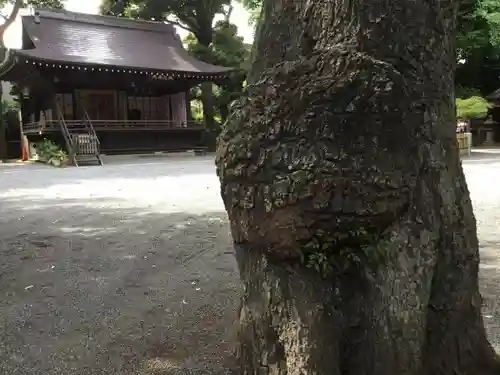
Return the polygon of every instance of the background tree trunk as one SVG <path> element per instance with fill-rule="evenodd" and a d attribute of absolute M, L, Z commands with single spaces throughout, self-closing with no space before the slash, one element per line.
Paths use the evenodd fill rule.
<path fill-rule="evenodd" d="M 7 151 L 8 145 L 6 135 L 6 123 L 5 114 L 4 116 L 5 111 L 3 107 L 3 100 L 0 104 L 0 157 L 0 161 L 7 159 L 8 155 L 8 149 Z M 1 86 L 0 87 L 0 99 L 3 94 L 3 92 Z"/>
<path fill-rule="evenodd" d="M 206 82 L 201 84 L 201 94 L 203 113 L 204 122 L 207 129 L 212 130 L 215 128 L 215 110 L 214 105 L 213 84 L 210 82 Z"/>
<path fill-rule="evenodd" d="M 214 130 L 215 126 L 215 108 L 214 104 L 213 83 L 211 82 L 205 82 L 200 85 L 201 89 L 201 97 L 203 113 L 203 116 L 206 128 L 209 130 Z M 213 33 L 212 26 L 211 22 L 206 24 L 202 27 L 200 27 L 200 31 L 195 34 L 199 44 L 207 50 L 209 50 L 213 40 Z M 213 17 L 209 20 L 212 21 Z"/>
<path fill-rule="evenodd" d="M 481 300 L 478 290 L 478 245 L 475 220 L 456 146 L 453 96 L 454 34 L 457 3 L 449 0 L 439 2 L 403 0 L 359 2 L 347 1 L 299 1 L 266 0 L 255 46 L 256 55 L 249 79 L 249 94 L 229 118 L 218 147 L 217 166 L 244 287 L 240 315 L 240 374 L 279 375 L 455 375 L 500 374 L 500 362 L 487 340 L 481 314 Z"/>

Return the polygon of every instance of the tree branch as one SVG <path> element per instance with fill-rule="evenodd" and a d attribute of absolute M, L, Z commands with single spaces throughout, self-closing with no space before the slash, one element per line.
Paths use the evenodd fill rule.
<path fill-rule="evenodd" d="M 182 28 L 182 29 L 192 33 L 193 31 L 188 27 L 177 21 L 166 19 L 165 22 L 166 22 L 179 27 Z"/>
<path fill-rule="evenodd" d="M 22 4 L 22 0 L 16 0 L 14 4 L 13 8 L 9 16 L 7 17 L 3 16 L 5 20 L 4 24 L 0 26 L 0 45 L 1 47 L 5 47 L 4 41 L 3 39 L 5 31 L 16 19 L 20 9 L 21 9 Z"/>

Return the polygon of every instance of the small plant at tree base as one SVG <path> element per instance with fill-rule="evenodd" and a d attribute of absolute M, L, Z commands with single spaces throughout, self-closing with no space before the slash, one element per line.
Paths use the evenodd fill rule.
<path fill-rule="evenodd" d="M 376 234 L 370 233 L 364 228 L 355 228 L 347 231 L 328 236 L 320 229 L 313 238 L 301 248 L 301 254 L 302 263 L 308 268 L 312 269 L 324 276 L 328 276 L 334 273 L 342 273 L 350 269 L 364 270 L 364 274 L 368 276 L 382 264 L 388 260 L 389 256 L 390 240 L 386 239 L 383 234 Z"/>

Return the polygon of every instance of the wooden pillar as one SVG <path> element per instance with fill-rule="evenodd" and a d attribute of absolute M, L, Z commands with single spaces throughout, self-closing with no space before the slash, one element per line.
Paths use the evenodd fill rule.
<path fill-rule="evenodd" d="M 29 145 L 27 137 L 24 135 L 23 126 L 29 119 L 28 108 L 28 100 L 21 94 L 20 107 L 20 114 L 19 118 L 20 136 L 21 158 L 24 162 L 25 161 L 29 160 L 30 155 L 29 154 Z"/>
<path fill-rule="evenodd" d="M 1 114 L 0 123 L 0 160 L 3 160 L 7 158 L 7 146 L 6 129 L 6 125 L 5 110 L 3 105 L 3 101 L 4 100 L 0 101 L 0 116 Z"/>
<path fill-rule="evenodd" d="M 186 116 L 188 124 L 189 127 L 189 123 L 193 121 L 193 119 L 191 111 L 191 99 L 190 92 L 189 90 L 185 92 L 186 102 Z"/>
<path fill-rule="evenodd" d="M 169 112 L 169 116 L 168 121 L 173 125 L 174 114 L 173 113 L 172 96 L 173 95 L 168 95 L 167 98 L 168 108 Z"/>
<path fill-rule="evenodd" d="M 71 90 L 72 104 L 73 109 L 74 119 L 77 119 L 82 120 L 79 118 L 79 114 L 77 111 L 77 101 L 76 90 Z M 55 96 L 54 99 L 55 101 Z"/>

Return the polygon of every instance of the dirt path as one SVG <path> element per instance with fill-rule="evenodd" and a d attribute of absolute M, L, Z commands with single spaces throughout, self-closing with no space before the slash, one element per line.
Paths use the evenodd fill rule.
<path fill-rule="evenodd" d="M 0 232 L 2 261 L 0 265 L 0 354 L 2 374 L 222 374 L 227 365 L 224 358 L 230 358 L 234 316 L 237 297 L 238 279 L 211 159 L 188 158 L 132 166 L 125 165 L 61 170 L 10 169 L 0 177 Z"/>
<path fill-rule="evenodd" d="M 20 375 L 155 374 L 224 374 L 230 363 L 238 289 L 238 278 L 212 160 L 208 157 L 145 159 L 105 166 L 73 169 L 24 168 L 19 166 L 0 168 L 0 314 L 0 367 L 2 374 Z M 491 178 L 500 179 L 500 161 L 474 161 L 472 157 L 465 165 L 480 227 L 483 263 L 481 270 L 486 322 L 492 338 L 500 348 L 500 311 L 497 297 L 500 293 L 500 192 Z"/>

